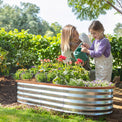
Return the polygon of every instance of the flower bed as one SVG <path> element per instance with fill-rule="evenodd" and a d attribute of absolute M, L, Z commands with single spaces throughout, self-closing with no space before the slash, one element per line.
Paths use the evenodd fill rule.
<path fill-rule="evenodd" d="M 16 80 L 22 80 L 35 78 L 37 82 L 43 82 L 56 84 L 72 86 L 92 87 L 100 87 L 113 86 L 114 84 L 110 82 L 106 81 L 98 80 L 90 81 L 89 75 L 89 71 L 85 70 L 82 66 L 82 60 L 78 59 L 73 65 L 72 62 L 64 63 L 63 64 L 63 59 L 64 61 L 65 57 L 59 56 L 59 59 L 58 57 L 57 61 L 52 62 L 48 59 L 41 60 L 41 64 L 37 66 L 32 66 L 32 68 L 28 69 L 20 69 L 16 72 L 14 77 L 15 77 Z"/>
<path fill-rule="evenodd" d="M 38 66 L 34 66 L 31 68 L 27 70 L 28 69 L 22 69 L 18 70 L 15 74 L 15 76 L 17 83 L 17 101 L 21 103 L 40 106 L 58 111 L 60 111 L 70 113 L 75 113 L 87 115 L 101 115 L 108 114 L 112 113 L 113 96 L 113 92 L 114 84 L 107 81 L 103 81 L 99 80 L 95 81 L 89 81 L 89 72 L 82 68 L 82 61 L 78 60 L 72 65 L 71 66 L 72 62 L 65 64 L 64 65 L 63 60 L 65 60 L 65 57 L 59 56 L 61 57 L 57 59 L 58 61 L 59 62 L 56 61 L 52 63 L 49 59 L 47 60 L 41 60 L 41 64 Z M 34 82 L 31 80 L 32 78 L 36 78 Z M 30 79 L 30 80 L 26 81 L 25 79 Z"/>

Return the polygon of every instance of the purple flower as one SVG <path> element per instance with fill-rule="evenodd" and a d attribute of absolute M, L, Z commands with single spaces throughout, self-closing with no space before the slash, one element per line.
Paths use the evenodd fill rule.
<path fill-rule="evenodd" d="M 109 84 L 111 87 L 112 82 L 110 82 Z"/>
<path fill-rule="evenodd" d="M 32 68 L 35 68 L 35 66 L 32 66 Z"/>

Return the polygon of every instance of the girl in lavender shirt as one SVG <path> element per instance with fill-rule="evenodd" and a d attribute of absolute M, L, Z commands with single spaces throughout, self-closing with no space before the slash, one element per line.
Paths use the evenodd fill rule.
<path fill-rule="evenodd" d="M 93 21 L 89 27 L 89 30 L 91 34 L 95 40 L 93 42 L 91 47 L 87 46 L 89 45 L 85 43 L 82 45 L 82 47 L 81 51 L 84 52 L 88 53 L 89 55 L 95 59 L 95 74 L 96 80 L 104 80 L 111 81 L 112 67 L 112 60 L 113 58 L 111 52 L 111 46 L 108 39 L 106 37 L 105 39 L 104 32 L 104 28 L 102 24 L 98 21 Z"/>

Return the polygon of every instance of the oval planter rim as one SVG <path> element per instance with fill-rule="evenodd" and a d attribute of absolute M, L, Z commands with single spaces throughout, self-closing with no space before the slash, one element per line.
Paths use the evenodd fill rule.
<path fill-rule="evenodd" d="M 63 85 L 50 83 L 37 82 L 30 80 L 16 80 L 16 82 L 27 83 L 34 84 L 47 85 L 52 86 L 63 87 L 72 88 L 76 88 L 89 89 L 111 89 L 115 88 L 115 86 L 111 86 L 101 87 L 88 87 L 74 86 Z"/>

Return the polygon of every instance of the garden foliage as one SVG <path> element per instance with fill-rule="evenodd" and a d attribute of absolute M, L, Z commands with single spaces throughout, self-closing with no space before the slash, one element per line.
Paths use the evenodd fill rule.
<path fill-rule="evenodd" d="M 107 38 L 110 40 L 111 46 L 111 50 L 113 57 L 113 73 L 112 78 L 114 78 L 114 76 L 120 76 L 120 80 L 122 80 L 122 37 L 118 37 L 117 35 L 113 36 L 109 35 L 108 36 Z"/>
<path fill-rule="evenodd" d="M 52 61 L 49 59 L 47 59 L 41 60 L 40 65 L 34 66 L 31 68 L 27 70 L 28 69 L 19 69 L 15 74 L 15 79 L 19 80 L 19 79 L 23 80 L 24 79 L 30 79 L 35 78 L 37 82 L 41 82 L 57 84 L 64 85 L 75 86 L 92 87 L 97 87 L 110 86 L 115 85 L 110 82 L 106 81 L 99 80 L 91 81 L 90 82 L 89 75 L 89 71 L 85 70 L 82 66 L 82 60 L 80 59 L 76 59 L 78 60 L 74 63 L 71 62 L 73 61 L 67 62 L 69 63 L 64 63 L 63 60 L 67 59 L 65 58 L 67 57 L 63 56 L 60 55 L 57 59 L 56 61 Z"/>
<path fill-rule="evenodd" d="M 45 37 L 47 36 L 42 37 L 41 35 L 36 35 L 28 34 L 28 32 L 23 30 L 20 32 L 19 33 L 17 29 L 13 30 L 15 31 L 6 32 L 5 29 L 2 28 L 0 31 L 0 47 L 6 51 L 8 52 L 7 55 L 6 64 L 5 63 L 2 65 L 6 65 L 7 69 L 8 67 L 8 71 L 12 72 L 17 69 L 20 68 L 28 68 L 34 65 L 38 64 L 40 59 L 48 58 L 52 59 L 56 57 L 60 54 L 60 34 L 57 35 L 57 37 Z M 6 73 L 1 70 L 2 74 L 6 75 Z"/>
<path fill-rule="evenodd" d="M 2 63 L 0 64 L 2 69 L 1 70 L 1 75 L 6 75 L 12 72 L 16 72 L 17 69 L 22 68 L 29 68 L 32 66 L 38 65 L 39 64 L 41 59 L 48 59 L 52 60 L 58 57 L 59 54 L 60 56 L 60 50 L 61 33 L 57 34 L 57 36 L 55 37 L 47 37 L 45 36 L 28 34 L 28 32 L 24 30 L 21 30 L 21 32 L 17 32 L 19 31 L 16 29 L 13 31 L 6 32 L 5 29 L 2 28 L 0 31 L 0 46 L 3 52 L 3 49 L 6 53 L 5 52 L 4 56 L 0 55 L 3 56 L 1 57 L 6 57 Z M 118 38 L 115 36 L 107 35 L 107 38 L 109 38 L 111 44 L 112 50 L 112 54 L 114 58 L 113 63 L 114 68 L 121 68 L 122 64 L 122 54 L 121 56 L 122 50 L 122 37 Z M 6 67 L 7 68 L 2 68 L 2 67 Z M 7 70 L 2 70 L 5 69 Z"/>

